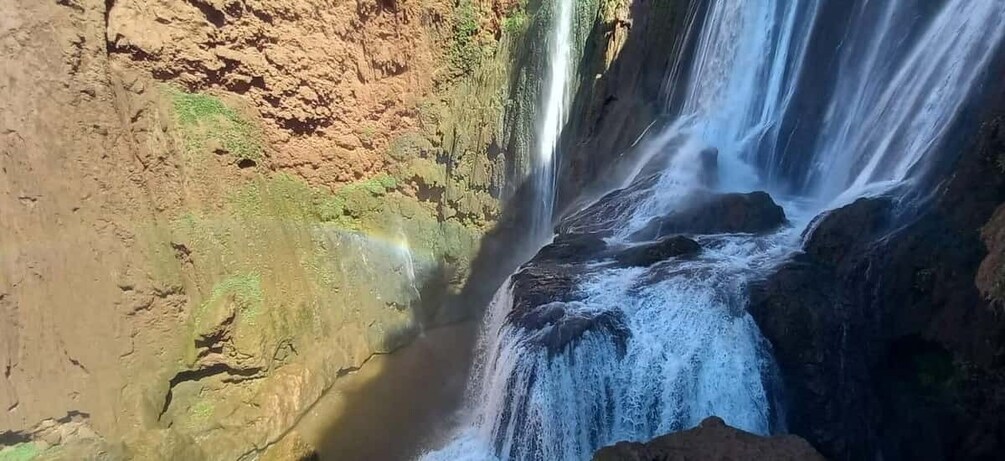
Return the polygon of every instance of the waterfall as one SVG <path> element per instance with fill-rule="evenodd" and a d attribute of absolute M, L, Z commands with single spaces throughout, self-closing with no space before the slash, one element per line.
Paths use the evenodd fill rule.
<path fill-rule="evenodd" d="M 551 29 L 548 38 L 548 62 L 547 85 L 544 90 L 541 107 L 543 111 L 539 127 L 534 168 L 532 172 L 536 195 L 536 201 L 533 212 L 533 235 L 544 238 L 551 236 L 556 184 L 556 168 L 558 152 L 558 144 L 566 119 L 570 84 L 573 73 L 572 65 L 573 53 L 574 0 L 556 0 L 552 14 Z"/>
<path fill-rule="evenodd" d="M 810 179 L 816 183 L 814 192 L 825 200 L 839 195 L 845 200 L 899 185 L 908 179 L 937 146 L 977 80 L 998 48 L 1005 31 L 1005 1 L 948 0 L 910 47 L 905 46 L 904 33 L 918 17 L 906 6 L 912 2 L 901 0 L 875 4 L 865 2 L 857 7 L 842 59 L 841 71 L 814 157 L 816 168 Z"/>
<path fill-rule="evenodd" d="M 946 0 L 928 17 L 919 14 L 914 1 L 856 2 L 840 49 L 834 89 L 812 150 L 801 153 L 811 159 L 798 178 L 783 178 L 779 167 L 787 147 L 783 121 L 794 109 L 810 39 L 821 22 L 822 1 L 717 1 L 710 5 L 699 30 L 681 109 L 675 119 L 638 143 L 638 166 L 623 188 L 564 220 L 560 228 L 567 233 L 591 232 L 603 237 L 605 248 L 624 249 L 644 244 L 637 235 L 658 218 L 691 206 L 695 196 L 762 189 L 781 190 L 783 181 L 803 183 L 799 194 L 776 197 L 788 215 L 788 224 L 769 233 L 714 233 L 691 235 L 703 249 L 697 257 L 667 260 L 648 267 L 619 266 L 604 252 L 572 262 L 550 262 L 539 255 L 522 268 L 499 290 L 484 320 L 464 424 L 444 447 L 422 455 L 427 460 L 588 460 L 596 448 L 623 440 L 642 440 L 691 427 L 710 414 L 720 416 L 729 424 L 761 435 L 784 431 L 784 411 L 776 398 L 780 390 L 770 349 L 746 309 L 747 283 L 765 274 L 799 247 L 801 233 L 814 215 L 850 197 L 905 188 L 927 163 L 1002 41 L 1005 30 L 1005 1 Z M 710 181 L 707 158 L 717 160 L 716 178 Z M 524 291 L 541 285 L 548 297 Z M 515 315 L 531 316 L 532 322 L 517 322 Z"/>

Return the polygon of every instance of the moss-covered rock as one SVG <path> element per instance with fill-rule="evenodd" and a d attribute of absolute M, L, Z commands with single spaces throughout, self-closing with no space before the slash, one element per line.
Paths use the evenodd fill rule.
<path fill-rule="evenodd" d="M 0 448 L 0 461 L 31 461 L 37 458 L 43 450 L 35 443 L 31 442 L 21 443 L 6 447 Z"/>
<path fill-rule="evenodd" d="M 209 94 L 185 92 L 174 88 L 167 88 L 171 100 L 174 118 L 184 139 L 186 150 L 192 153 L 202 150 L 230 154 L 241 160 L 259 160 L 263 153 L 262 141 L 258 131 L 250 121 L 218 98 Z"/>
<path fill-rule="evenodd" d="M 497 218 L 515 160 L 502 149 L 514 43 L 532 21 L 532 7 L 518 2 L 504 25 L 490 19 L 494 13 L 477 2 L 464 0 L 450 10 L 444 59 L 448 72 L 438 78 L 437 92 L 416 103 L 415 113 L 422 125 L 387 140 L 375 125 L 359 124 L 351 135 L 359 147 L 386 151 L 384 172 L 333 187 L 307 183 L 295 170 L 266 172 L 275 165 L 255 122 L 223 95 L 193 93 L 163 87 L 183 188 L 180 207 L 166 211 L 139 233 L 152 261 L 151 275 L 162 292 L 186 298 L 178 313 L 182 330 L 174 349 L 162 352 L 142 391 L 126 393 L 147 408 L 149 428 L 129 442 L 130 450 L 144 454 L 188 443 L 224 460 L 249 455 L 248 447 L 265 447 L 279 440 L 302 413 L 345 371 L 356 368 L 374 353 L 389 352 L 408 343 L 424 322 L 441 322 L 440 301 L 445 293 L 458 292 L 466 281 L 481 238 Z M 250 170 L 233 167 L 245 160 L 264 166 Z"/>

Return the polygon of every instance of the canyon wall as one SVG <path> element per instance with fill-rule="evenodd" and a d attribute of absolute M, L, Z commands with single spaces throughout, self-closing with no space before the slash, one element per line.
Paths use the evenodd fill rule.
<path fill-rule="evenodd" d="M 528 166 L 509 146 L 530 128 L 511 124 L 516 47 L 539 6 L 508 0 L 61 0 L 57 1 L 11 0 L 0 7 L 0 52 L 6 62 L 0 80 L 0 360 L 0 455 L 47 459 L 294 459 L 311 451 L 290 428 L 339 378 L 362 367 L 369 358 L 404 346 L 422 329 L 477 314 L 462 303 L 445 303 L 464 286 L 483 235 L 493 227 Z"/>

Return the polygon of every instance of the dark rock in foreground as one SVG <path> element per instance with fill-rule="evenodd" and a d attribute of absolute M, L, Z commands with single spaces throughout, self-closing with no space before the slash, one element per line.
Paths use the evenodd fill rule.
<path fill-rule="evenodd" d="M 1005 221 L 991 219 L 1005 207 L 1005 169 L 999 168 L 997 159 L 1005 158 L 1005 118 L 999 118 L 983 128 L 972 147 L 962 154 L 951 175 L 931 192 L 932 203 L 906 216 L 892 217 L 889 199 L 862 199 L 821 216 L 808 233 L 803 252 L 751 287 L 749 311 L 771 344 L 785 384 L 788 430 L 805 438 L 830 459 L 838 460 L 880 459 L 893 460 L 1004 459 L 1005 447 L 1005 319 L 991 290 L 982 287 L 978 267 L 992 274 L 1001 267 Z"/>
<path fill-rule="evenodd" d="M 818 218 L 810 225 L 809 238 L 806 242 L 804 249 L 809 256 L 824 264 L 834 267 L 844 264 L 849 257 L 862 252 L 888 223 L 892 202 L 886 198 L 861 198 L 850 204 L 829 212 Z"/>
<path fill-rule="evenodd" d="M 624 265 L 631 266 L 646 267 L 673 257 L 693 256 L 701 251 L 701 247 L 695 240 L 682 236 L 674 236 L 662 239 L 656 242 L 644 244 L 629 248 L 615 255 L 613 259 Z"/>
<path fill-rule="evenodd" d="M 606 242 L 600 237 L 594 234 L 587 234 L 572 233 L 568 234 L 558 234 L 551 243 L 542 248 L 532 260 L 532 264 L 548 261 L 564 263 L 582 262 L 595 256 L 606 248 Z"/>
<path fill-rule="evenodd" d="M 621 442 L 615 445 L 603 448 L 595 453 L 593 461 L 634 461 L 737 460 L 766 460 L 821 461 L 825 459 L 806 441 L 796 436 L 786 435 L 763 437 L 727 426 L 719 417 L 709 417 L 702 421 L 697 428 L 662 436 L 645 443 Z"/>
<path fill-rule="evenodd" d="M 637 241 L 652 240 L 674 234 L 760 233 L 768 232 L 776 229 L 786 222 L 784 211 L 766 192 L 759 191 L 744 194 L 740 193 L 712 194 L 705 197 L 695 196 L 696 204 L 687 208 L 650 221 L 646 227 L 632 235 L 631 239 Z"/>

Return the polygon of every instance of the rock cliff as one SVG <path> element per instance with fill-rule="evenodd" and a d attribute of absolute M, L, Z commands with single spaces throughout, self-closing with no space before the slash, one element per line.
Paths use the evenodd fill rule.
<path fill-rule="evenodd" d="M 809 440 L 831 459 L 992 459 L 1002 452 L 1005 435 L 999 416 L 1004 402 L 1001 391 L 1005 325 L 1001 313 L 1001 217 L 1005 177 L 999 163 L 1004 151 L 1001 116 L 992 114 L 957 158 L 947 179 L 934 187 L 933 198 L 920 210 L 905 210 L 886 198 L 861 199 L 822 216 L 810 227 L 802 252 L 753 289 L 750 311 L 772 344 L 786 384 L 789 429 Z"/>
<path fill-rule="evenodd" d="M 519 130 L 506 123 L 516 48 L 537 5 L 507 0 L 280 0 L 64 0 L 44 2 L 13 0 L 0 7 L 0 53 L 5 61 L 0 86 L 0 365 L 0 458 L 24 456 L 46 459 L 291 459 L 311 451 L 291 428 L 338 379 L 361 368 L 371 357 L 405 346 L 421 328 L 472 315 L 439 307 L 464 284 L 481 238 L 499 217 L 501 202 L 517 183 L 522 160 L 507 153 L 503 134 Z"/>

